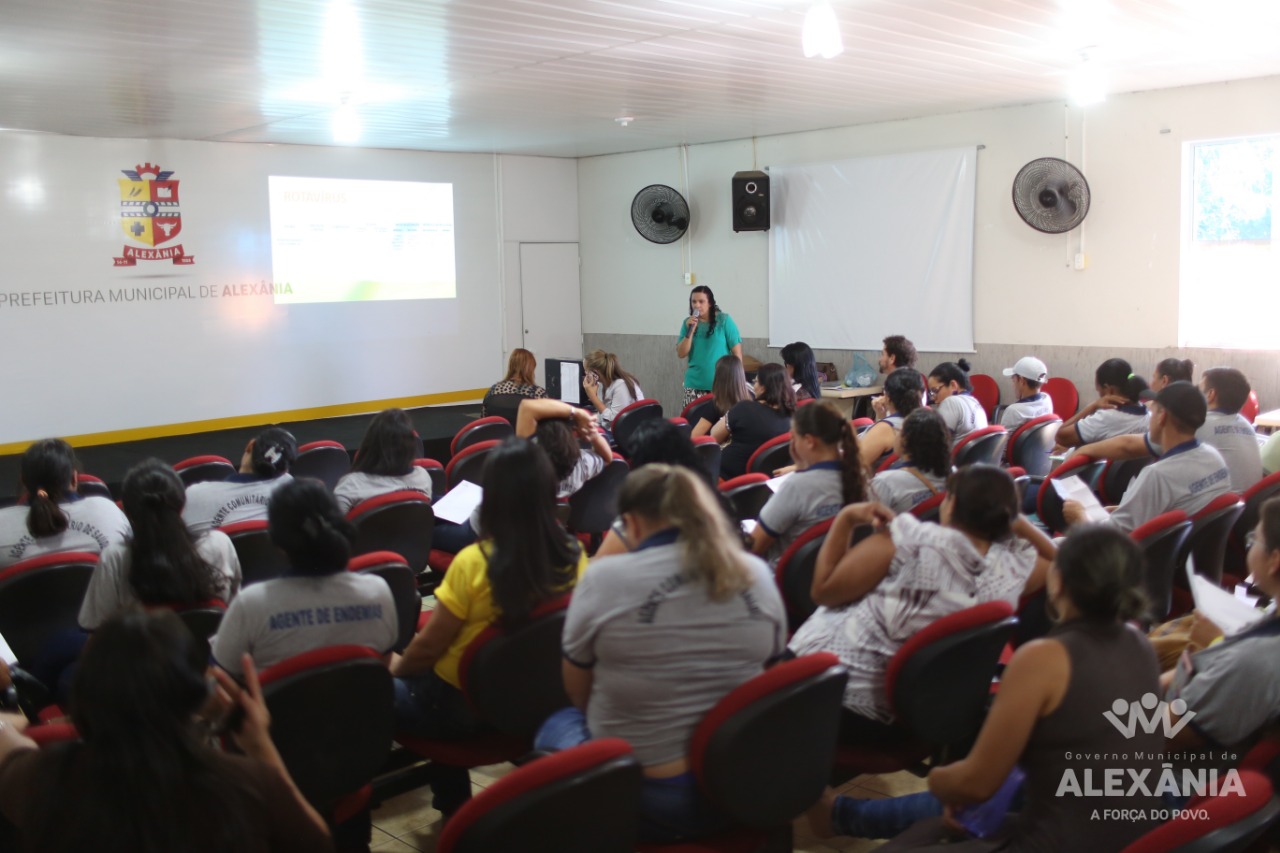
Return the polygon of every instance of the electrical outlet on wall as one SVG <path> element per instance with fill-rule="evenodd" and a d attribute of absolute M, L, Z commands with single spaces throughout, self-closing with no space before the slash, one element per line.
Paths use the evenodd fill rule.
<path fill-rule="evenodd" d="M 684 283 L 687 285 L 694 285 L 696 281 L 696 276 L 694 272 L 688 272 L 684 274 Z"/>

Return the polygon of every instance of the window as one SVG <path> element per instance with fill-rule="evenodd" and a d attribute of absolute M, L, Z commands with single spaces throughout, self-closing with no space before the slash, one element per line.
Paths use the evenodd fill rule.
<path fill-rule="evenodd" d="M 1248 349 L 1280 349 L 1280 199 L 1276 177 L 1280 167 L 1280 135 L 1194 143 L 1187 145 L 1188 170 L 1181 259 L 1180 345 Z"/>

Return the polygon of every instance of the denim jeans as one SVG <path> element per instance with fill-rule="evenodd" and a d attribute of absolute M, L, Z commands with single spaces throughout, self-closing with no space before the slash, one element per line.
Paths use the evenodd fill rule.
<path fill-rule="evenodd" d="M 477 541 L 477 535 L 467 520 L 458 525 L 438 518 L 433 529 L 432 540 L 433 549 L 455 554 Z"/>
<path fill-rule="evenodd" d="M 713 835 L 730 829 L 733 825 L 730 819 L 716 810 L 700 791 L 694 773 L 689 771 L 677 776 L 664 778 L 645 777 L 642 784 L 640 810 L 640 839 L 652 843 L 667 843 Z M 566 708 L 552 714 L 544 723 L 536 736 L 534 745 L 537 750 L 556 751 L 582 744 L 592 739 L 584 714 L 576 708 Z"/>
<path fill-rule="evenodd" d="M 893 838 L 909 828 L 918 821 L 943 815 L 943 804 L 928 791 L 903 796 L 880 799 L 860 799 L 839 795 L 835 801 L 832 813 L 832 830 L 839 835 L 876 839 Z"/>
<path fill-rule="evenodd" d="M 485 731 L 485 725 L 472 712 L 461 691 L 441 678 L 433 671 L 421 676 L 394 679 L 395 695 L 395 723 L 397 731 L 432 740 L 454 740 L 464 738 Z M 433 763 L 429 772 L 434 808 L 449 816 L 472 796 L 468 769 Z"/>

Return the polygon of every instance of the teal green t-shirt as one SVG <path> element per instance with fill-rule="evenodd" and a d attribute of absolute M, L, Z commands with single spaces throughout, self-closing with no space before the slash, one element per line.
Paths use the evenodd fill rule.
<path fill-rule="evenodd" d="M 713 333 L 708 322 L 700 323 L 695 333 L 684 379 L 684 387 L 708 390 L 712 387 L 716 362 L 722 357 L 730 354 L 733 347 L 741 343 L 739 331 L 731 316 L 722 311 L 717 311 L 717 320 Z M 682 321 L 678 339 L 682 339 L 687 333 L 685 321 Z"/>

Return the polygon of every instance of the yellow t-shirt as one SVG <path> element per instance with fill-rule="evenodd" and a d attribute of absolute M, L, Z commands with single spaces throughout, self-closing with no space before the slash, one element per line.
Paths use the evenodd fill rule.
<path fill-rule="evenodd" d="M 486 542 L 470 545 L 456 555 L 440 585 L 435 592 L 438 603 L 465 623 L 446 652 L 435 664 L 434 671 L 444 680 L 460 689 L 459 665 L 466 647 L 498 617 L 498 611 L 494 603 L 487 573 L 488 556 L 485 550 L 490 545 Z M 580 578 L 588 563 L 585 549 L 580 549 L 576 577 Z"/>

